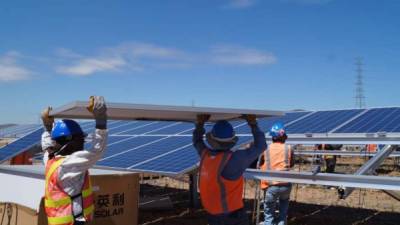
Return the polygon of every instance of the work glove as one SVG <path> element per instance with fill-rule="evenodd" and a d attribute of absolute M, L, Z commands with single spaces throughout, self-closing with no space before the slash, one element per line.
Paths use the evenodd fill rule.
<path fill-rule="evenodd" d="M 210 115 L 208 114 L 199 114 L 198 116 L 197 114 L 197 119 L 196 121 L 197 125 L 204 125 L 204 123 L 208 121 L 210 119 Z"/>
<path fill-rule="evenodd" d="M 241 117 L 246 120 L 250 127 L 251 126 L 256 126 L 257 124 L 256 116 L 252 114 L 246 114 Z"/>
<path fill-rule="evenodd" d="M 104 97 L 100 96 L 91 96 L 90 98 L 88 110 L 93 113 L 96 123 L 96 128 L 99 129 L 106 129 L 107 127 L 107 109 Z"/>
<path fill-rule="evenodd" d="M 48 107 L 42 111 L 41 116 L 41 120 L 42 118 L 43 125 L 46 131 L 51 132 L 52 128 L 53 128 L 54 118 L 55 117 L 49 116 L 49 114 L 52 109 L 51 107 Z"/>

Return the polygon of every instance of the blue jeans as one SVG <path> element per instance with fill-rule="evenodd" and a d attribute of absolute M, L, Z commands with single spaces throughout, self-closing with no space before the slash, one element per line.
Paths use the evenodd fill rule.
<path fill-rule="evenodd" d="M 265 196 L 264 203 L 264 225 L 287 225 L 287 214 L 289 205 L 290 195 L 291 190 L 292 186 L 290 183 L 286 185 L 282 185 L 270 186 L 264 192 Z M 276 208 L 279 200 L 279 215 L 275 215 Z"/>

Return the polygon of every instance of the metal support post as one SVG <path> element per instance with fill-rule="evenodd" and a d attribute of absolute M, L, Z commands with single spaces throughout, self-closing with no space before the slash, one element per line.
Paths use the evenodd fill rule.
<path fill-rule="evenodd" d="M 395 148 L 390 145 L 386 145 L 381 151 L 377 152 L 373 158 L 372 158 L 360 168 L 359 169 L 355 174 L 356 175 L 368 175 L 373 173 L 382 163 L 393 151 Z M 344 187 L 339 189 L 339 196 L 342 200 L 346 198 L 351 194 L 354 189 L 355 188 L 348 188 Z"/>
<path fill-rule="evenodd" d="M 197 191 L 198 181 L 198 174 L 199 173 L 195 172 L 189 175 L 189 183 L 190 201 L 190 206 L 193 208 L 198 208 L 199 206 L 199 200 L 198 202 L 199 197 L 198 190 Z"/>

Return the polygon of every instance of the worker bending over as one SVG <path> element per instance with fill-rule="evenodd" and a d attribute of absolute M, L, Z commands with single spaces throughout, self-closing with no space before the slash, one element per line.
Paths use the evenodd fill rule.
<path fill-rule="evenodd" d="M 266 147 L 266 142 L 264 133 L 259 130 L 257 123 L 255 115 L 248 115 L 244 116 L 248 124 L 251 128 L 254 139 L 254 145 L 244 150 L 232 151 L 238 139 L 231 124 L 225 120 L 217 121 L 210 132 L 206 136 L 207 141 L 211 148 L 207 147 L 202 139 L 205 132 L 204 123 L 209 119 L 209 115 L 198 115 L 197 120 L 196 127 L 193 133 L 193 144 L 201 158 L 200 165 L 199 185 L 201 201 L 203 206 L 207 212 L 207 217 L 209 225 L 246 225 L 249 223 L 248 218 L 243 207 L 243 174 L 248 167 L 259 155 Z"/>
<path fill-rule="evenodd" d="M 289 205 L 290 195 L 292 184 L 284 182 L 274 182 L 265 180 L 261 180 L 261 187 L 264 191 L 264 225 L 270 225 L 274 224 L 283 225 L 287 224 L 287 214 Z M 294 164 L 293 152 L 290 146 L 285 144 L 287 137 L 284 124 L 279 122 L 272 126 L 269 133 L 272 138 L 272 143 L 264 152 L 262 156 L 261 170 L 267 171 L 269 170 L 288 171 Z M 279 202 L 279 215 L 275 215 L 275 210 L 276 210 L 278 200 Z"/>
<path fill-rule="evenodd" d="M 92 112 L 96 121 L 96 129 L 92 138 L 92 146 L 90 150 L 84 150 L 85 134 L 78 123 L 72 120 L 65 119 L 54 122 L 54 118 L 49 116 L 50 107 L 43 111 L 42 116 L 45 131 L 42 135 L 42 147 L 45 152 L 43 160 L 46 166 L 45 175 L 45 209 L 47 216 L 49 225 L 82 225 L 92 220 L 94 210 L 93 195 L 88 170 L 91 167 L 100 159 L 106 147 L 107 139 L 107 132 L 106 128 L 107 122 L 106 105 L 103 97 L 92 97 L 93 105 L 87 109 Z"/>

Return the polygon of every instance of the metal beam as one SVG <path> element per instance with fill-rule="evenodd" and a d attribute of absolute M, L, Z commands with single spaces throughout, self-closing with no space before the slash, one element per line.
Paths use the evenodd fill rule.
<path fill-rule="evenodd" d="M 374 173 L 374 172 L 390 154 L 394 151 L 394 147 L 390 145 L 387 145 L 372 158 L 366 163 L 358 169 L 355 175 L 365 175 Z M 345 185 L 342 185 L 345 187 L 341 188 L 345 191 L 341 191 L 338 193 L 341 193 L 340 198 L 344 199 L 348 197 L 352 192 L 355 188 L 349 188 Z"/>
<path fill-rule="evenodd" d="M 266 110 L 238 109 L 226 108 L 198 107 L 178 106 L 160 105 L 140 104 L 118 103 L 107 103 L 107 111 L 108 119 L 119 120 L 152 120 L 175 121 L 196 121 L 196 116 L 199 114 L 211 114 L 210 121 L 215 121 L 223 119 L 227 120 L 238 119 L 244 114 L 252 114 L 258 117 L 264 117 L 281 116 L 285 115 L 282 111 Z M 93 115 L 86 109 L 89 103 L 85 101 L 76 101 L 57 108 L 50 112 L 50 115 L 59 118 L 91 119 L 93 119 Z"/>
<path fill-rule="evenodd" d="M 357 188 L 365 188 L 374 189 L 389 190 L 400 191 L 400 178 L 396 177 L 382 177 L 374 176 L 358 175 L 336 174 L 323 173 L 314 175 L 310 172 L 303 172 L 281 171 L 264 171 L 253 169 L 247 169 L 243 176 L 247 179 L 266 180 L 288 182 L 292 183 L 309 184 L 317 185 L 338 186 L 343 186 Z"/>
<path fill-rule="evenodd" d="M 393 198 L 399 201 L 400 201 L 400 193 L 394 191 L 388 190 L 383 190 L 383 192 L 384 192 Z"/>
<path fill-rule="evenodd" d="M 356 145 L 377 144 L 392 145 L 400 145 L 400 137 L 344 137 L 346 136 L 340 137 L 331 136 L 325 137 L 291 137 L 290 134 L 286 142 L 286 143 L 291 144 L 302 144 L 306 145 L 321 144 L 333 144 Z"/>
<path fill-rule="evenodd" d="M 295 150 L 294 153 L 296 155 L 311 155 L 309 156 L 318 155 L 328 155 L 347 156 L 357 156 L 361 157 L 370 156 L 374 156 L 378 153 L 361 152 L 357 151 L 351 151 L 331 150 L 315 150 L 309 151 L 311 150 L 304 151 L 306 150 Z M 400 152 L 396 152 L 391 154 L 387 157 L 400 157 Z"/>

